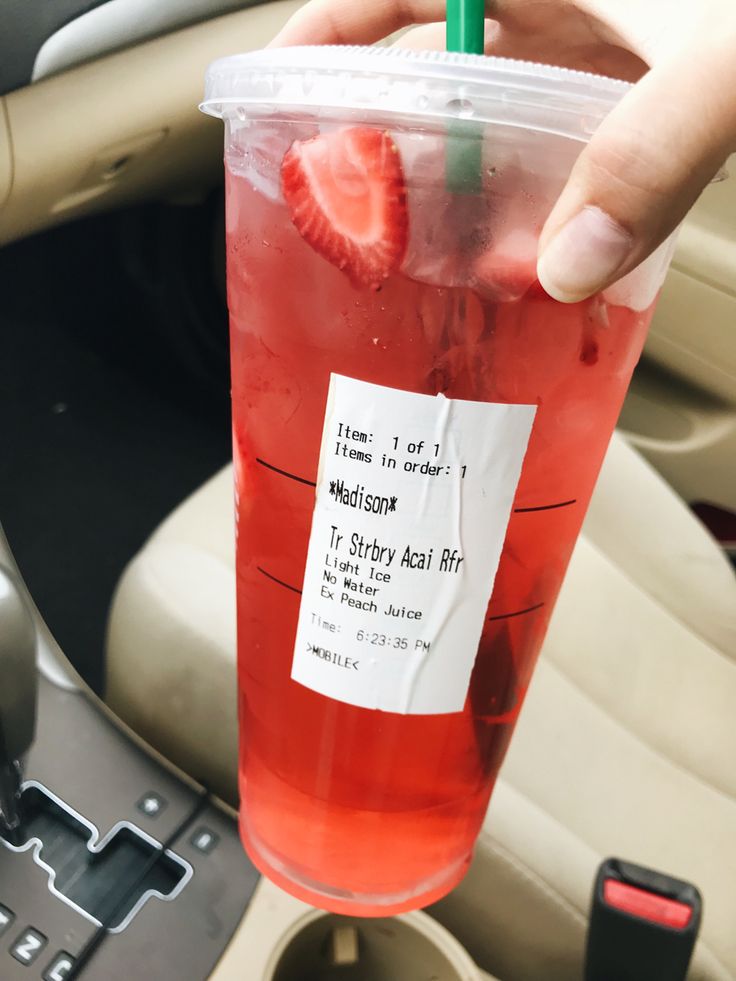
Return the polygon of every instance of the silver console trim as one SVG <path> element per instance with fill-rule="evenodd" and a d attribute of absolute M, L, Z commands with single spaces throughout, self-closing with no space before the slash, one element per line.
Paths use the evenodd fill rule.
<path fill-rule="evenodd" d="M 22 790 L 36 788 L 78 822 L 90 830 L 91 834 L 87 844 L 89 851 L 95 853 L 101 851 L 121 828 L 131 830 L 150 845 L 161 848 L 162 843 L 129 821 L 118 821 L 103 838 L 99 838 L 99 831 L 96 826 L 71 807 L 63 800 L 38 781 L 28 780 L 23 783 Z M 193 866 L 169 849 L 165 849 L 163 853 L 185 871 L 183 877 L 169 895 L 165 895 L 154 889 L 150 889 L 145 892 L 120 924 L 108 932 L 115 934 L 123 932 L 150 898 L 155 897 L 164 902 L 171 902 L 178 896 L 194 874 Z M 38 837 L 29 839 L 24 845 L 16 847 L 0 837 L 0 844 L 11 851 L 17 853 L 33 850 L 33 861 L 47 873 L 47 885 L 50 892 L 67 905 L 98 927 L 103 926 L 100 921 L 55 889 L 55 871 L 39 857 L 44 844 Z"/>

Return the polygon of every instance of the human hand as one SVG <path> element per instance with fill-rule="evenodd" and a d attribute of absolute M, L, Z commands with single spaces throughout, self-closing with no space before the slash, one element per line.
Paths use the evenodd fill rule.
<path fill-rule="evenodd" d="M 640 264 L 677 226 L 736 145 L 736 4 L 731 0 L 486 0 L 486 53 L 553 64 L 620 77 L 637 83 L 605 120 L 579 158 L 541 233 L 537 274 L 547 293 L 564 302 L 578 301 L 607 286 Z M 400 44 L 415 48 L 444 48 L 445 0 L 376 0 L 366 5 L 350 0 L 311 0 L 295 14 L 272 43 L 277 46 L 299 44 L 370 44 L 405 26 L 422 24 L 402 37 Z"/>

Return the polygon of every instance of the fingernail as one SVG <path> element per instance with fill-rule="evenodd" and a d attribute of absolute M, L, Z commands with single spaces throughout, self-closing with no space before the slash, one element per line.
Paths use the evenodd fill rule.
<path fill-rule="evenodd" d="M 547 246 L 539 258 L 537 272 L 540 283 L 548 294 L 559 301 L 569 303 L 581 300 L 596 292 L 610 281 L 627 258 L 632 248 L 632 236 L 600 208 L 587 205 L 559 231 Z"/>

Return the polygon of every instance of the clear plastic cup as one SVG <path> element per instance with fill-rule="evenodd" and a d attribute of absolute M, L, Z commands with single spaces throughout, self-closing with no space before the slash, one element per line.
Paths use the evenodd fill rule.
<path fill-rule="evenodd" d="M 534 273 L 538 234 L 581 148 L 628 86 L 622 82 L 550 67 L 473 56 L 365 48 L 299 48 L 257 52 L 216 62 L 208 71 L 205 110 L 225 120 L 227 235 L 236 488 L 241 830 L 247 852 L 263 872 L 291 893 L 329 911 L 382 916 L 432 903 L 458 883 L 466 870 L 633 367 L 637 361 L 671 252 L 669 241 L 641 268 L 599 296 L 563 306 L 543 293 Z"/>

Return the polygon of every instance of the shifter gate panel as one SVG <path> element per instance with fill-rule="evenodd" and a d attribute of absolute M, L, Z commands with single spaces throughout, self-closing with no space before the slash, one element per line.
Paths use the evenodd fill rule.
<path fill-rule="evenodd" d="M 193 875 L 193 867 L 168 850 L 151 864 L 160 849 L 159 843 L 129 822 L 120 822 L 100 841 L 97 829 L 38 783 L 30 781 L 24 785 L 21 801 L 21 841 L 15 846 L 0 834 L 0 840 L 13 851 L 31 850 L 37 865 L 47 874 L 49 890 L 98 926 L 108 921 L 111 933 L 123 931 L 149 899 L 173 900 Z"/>

